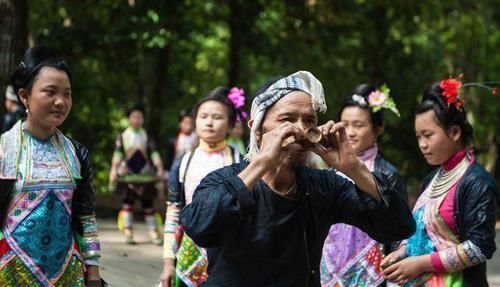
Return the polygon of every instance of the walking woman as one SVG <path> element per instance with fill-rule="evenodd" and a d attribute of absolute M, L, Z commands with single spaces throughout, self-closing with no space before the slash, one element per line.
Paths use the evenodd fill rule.
<path fill-rule="evenodd" d="M 195 189 L 203 178 L 209 173 L 225 166 L 241 162 L 241 156 L 238 151 L 229 146 L 226 141 L 227 136 L 242 112 L 235 108 L 237 102 L 245 101 L 242 89 L 236 89 L 238 94 L 235 94 L 235 89 L 229 89 L 222 87 L 218 87 L 197 103 L 194 109 L 195 129 L 200 145 L 193 151 L 188 153 L 176 160 L 172 166 L 169 181 L 169 194 L 167 204 L 167 210 L 164 234 L 164 270 L 161 278 L 163 286 L 200 286 L 207 278 L 207 258 L 206 251 L 198 246 L 184 233 L 179 223 L 179 214 L 182 207 L 191 203 Z"/>
<path fill-rule="evenodd" d="M 129 120 L 129 126 L 116 138 L 110 173 L 110 188 L 115 190 L 122 198 L 122 207 L 118 215 L 118 228 L 125 236 L 126 244 L 135 244 L 133 235 L 134 209 L 134 204 L 136 199 L 140 199 L 150 239 L 154 244 L 158 245 L 162 244 L 160 216 L 154 209 L 154 201 L 157 197 L 158 189 L 163 190 L 156 185 L 163 179 L 163 164 L 159 153 L 154 142 L 143 127 L 145 111 L 141 105 L 137 104 L 129 110 L 127 115 Z"/>
<path fill-rule="evenodd" d="M 14 91 L 26 109 L 27 119 L 18 121 L 11 130 L 1 136 L 0 149 L 0 286 L 102 286 L 98 270 L 100 251 L 95 214 L 95 202 L 89 153 L 85 147 L 64 135 L 57 127 L 61 125 L 67 117 L 72 107 L 72 86 L 71 73 L 65 61 L 57 56 L 51 49 L 44 47 L 35 47 L 27 50 L 21 62 L 12 75 L 12 83 Z"/>
<path fill-rule="evenodd" d="M 390 110 L 399 115 L 392 98 L 389 97 L 389 89 L 384 85 L 379 90 L 368 84 L 361 84 L 356 87 L 346 99 L 340 111 L 340 121 L 344 123 L 349 142 L 360 160 L 366 165 L 369 171 L 377 171 L 385 174 L 403 199 L 407 201 L 406 185 L 396 168 L 380 155 L 377 140 L 384 130 L 384 110 Z M 390 247 L 389 243 L 384 244 L 376 241 L 360 229 L 348 224 L 336 224 L 331 227 L 323 248 L 323 254 L 321 262 L 321 282 L 323 287 L 344 286 L 380 286 L 384 279 L 379 267 L 381 260 Z"/>
<path fill-rule="evenodd" d="M 467 120 L 462 100 L 459 96 L 461 82 L 456 79 L 449 79 L 434 84 L 424 92 L 423 99 L 416 112 L 415 127 L 419 148 L 428 164 L 438 167 L 423 179 L 422 192 L 414 208 L 413 215 L 417 224 L 417 232 L 401 245 L 399 249 L 387 256 L 382 263 L 385 268 L 384 273 L 388 281 L 407 286 L 459 287 L 464 286 L 488 286 L 486 275 L 486 260 L 491 258 L 495 250 L 495 209 L 499 205 L 500 195 L 494 180 L 475 159 L 472 147 L 473 129 Z"/>

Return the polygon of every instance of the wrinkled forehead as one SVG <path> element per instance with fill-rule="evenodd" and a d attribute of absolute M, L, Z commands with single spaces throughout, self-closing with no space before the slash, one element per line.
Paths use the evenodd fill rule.
<path fill-rule="evenodd" d="M 311 97 L 307 92 L 296 90 L 289 93 L 281 98 L 275 103 L 268 108 L 264 117 L 264 118 L 269 115 L 274 115 L 284 113 L 297 113 L 295 112 L 307 113 L 316 115 L 316 111 L 314 110 L 312 101 Z"/>

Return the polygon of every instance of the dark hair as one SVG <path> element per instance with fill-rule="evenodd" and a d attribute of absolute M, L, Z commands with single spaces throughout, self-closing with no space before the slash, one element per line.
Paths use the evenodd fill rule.
<path fill-rule="evenodd" d="M 52 48 L 45 46 L 37 46 L 28 49 L 25 53 L 22 60 L 11 76 L 11 84 L 16 95 L 21 103 L 18 93 L 20 89 L 26 89 L 30 93 L 34 82 L 40 71 L 44 67 L 51 67 L 65 72 L 68 76 L 71 84 L 71 72 L 69 67 L 65 61 L 60 57 L 56 53 Z"/>
<path fill-rule="evenodd" d="M 457 108 L 456 105 L 452 104 L 448 107 L 442 94 L 443 90 L 440 86 L 440 82 L 435 82 L 424 91 L 421 104 L 418 106 L 415 113 L 416 115 L 424 113 L 428 111 L 433 110 L 440 126 L 445 130 L 454 125 L 460 126 L 461 132 L 461 141 L 463 145 L 468 145 L 472 143 L 473 137 L 473 129 L 467 120 L 465 111 L 463 107 Z"/>
<path fill-rule="evenodd" d="M 132 107 L 128 109 L 127 113 L 127 117 L 129 117 L 132 113 L 132 112 L 136 111 L 141 112 L 144 117 L 145 115 L 145 110 L 144 106 L 140 103 L 137 103 L 132 106 Z"/>
<path fill-rule="evenodd" d="M 232 102 L 228 98 L 227 96 L 229 92 L 229 88 L 220 86 L 211 91 L 196 104 L 193 110 L 193 117 L 196 119 L 198 111 L 201 105 L 206 102 L 211 101 L 215 101 L 220 103 L 227 107 L 228 114 L 229 128 L 233 128 L 236 121 L 237 111 Z"/>
<path fill-rule="evenodd" d="M 357 85 L 345 99 L 338 114 L 339 120 L 344 109 L 351 106 L 356 106 L 368 111 L 370 115 L 370 120 L 374 127 L 383 127 L 384 123 L 384 118 L 383 109 L 376 112 L 372 111 L 368 104 L 364 105 L 355 101 L 352 96 L 355 94 L 360 96 L 364 99 L 367 104 L 368 102 L 368 96 L 377 89 L 374 86 L 364 83 L 364 84 Z"/>
<path fill-rule="evenodd" d="M 189 108 L 187 109 L 183 109 L 179 112 L 178 117 L 178 121 L 180 122 L 186 117 L 193 117 L 192 110 L 193 109 Z"/>

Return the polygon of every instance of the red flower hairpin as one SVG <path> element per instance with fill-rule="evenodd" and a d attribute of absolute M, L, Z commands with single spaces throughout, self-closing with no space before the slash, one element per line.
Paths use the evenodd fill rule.
<path fill-rule="evenodd" d="M 440 86 L 443 90 L 442 94 L 445 99 L 446 103 L 448 107 L 453 104 L 458 108 L 459 108 L 463 105 L 463 101 L 459 96 L 459 90 L 462 86 L 462 82 L 460 80 L 463 76 L 462 74 L 455 78 L 451 78 L 443 80 L 440 82 Z"/>
<path fill-rule="evenodd" d="M 458 77 L 454 78 L 451 77 L 440 82 L 440 86 L 443 90 L 442 94 L 448 106 L 453 105 L 459 109 L 463 105 L 464 101 L 459 94 L 460 89 L 467 87 L 477 87 L 485 89 L 489 91 L 494 95 L 499 95 L 499 87 L 494 85 L 499 84 L 500 82 L 496 81 L 474 82 L 467 83 L 463 84 L 460 79 L 464 76 L 461 73 Z"/>

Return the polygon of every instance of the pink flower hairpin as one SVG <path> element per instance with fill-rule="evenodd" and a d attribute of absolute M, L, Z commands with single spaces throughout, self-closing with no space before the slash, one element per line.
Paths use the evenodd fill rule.
<path fill-rule="evenodd" d="M 227 96 L 228 98 L 232 103 L 238 112 L 237 115 L 237 120 L 238 122 L 242 122 L 247 119 L 247 114 L 243 109 L 245 102 L 244 90 L 237 87 L 234 87 L 229 90 L 229 92 Z"/>

